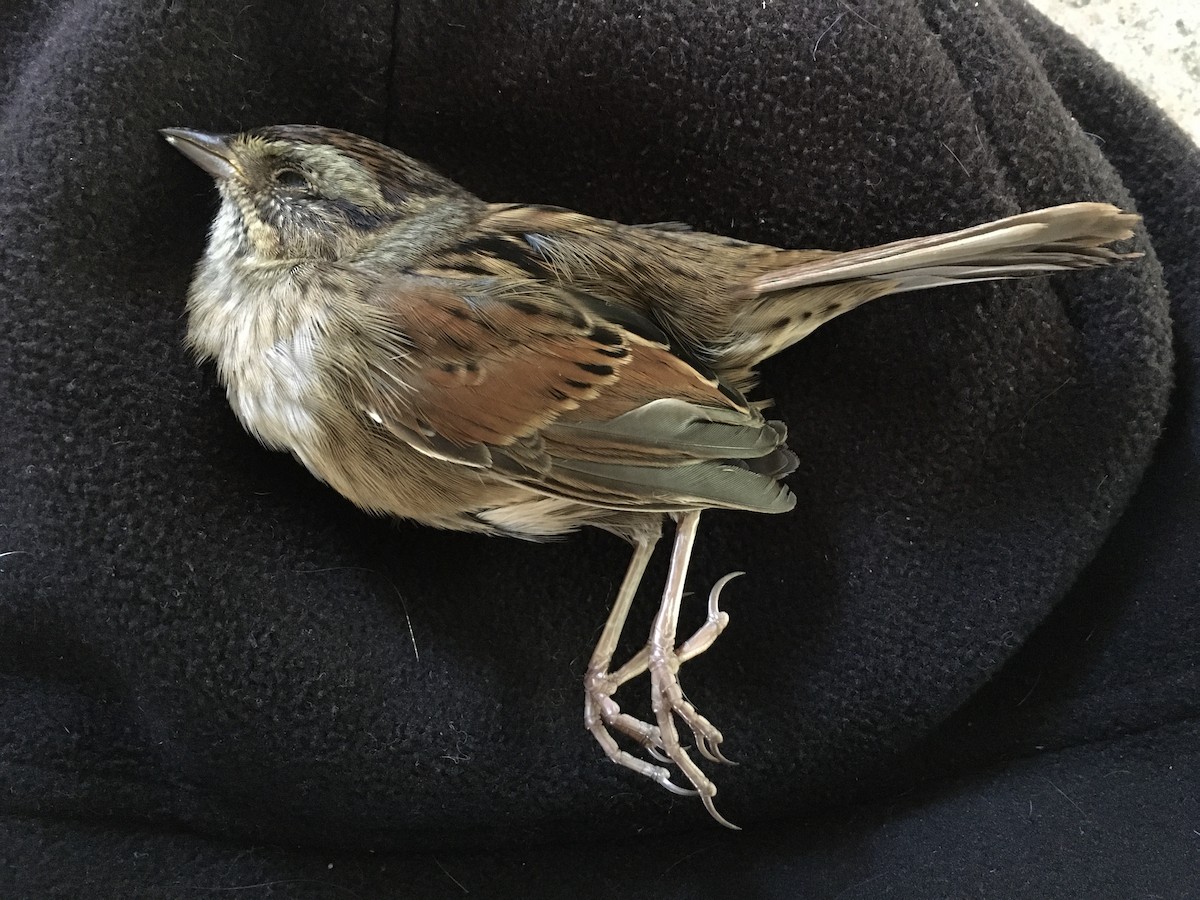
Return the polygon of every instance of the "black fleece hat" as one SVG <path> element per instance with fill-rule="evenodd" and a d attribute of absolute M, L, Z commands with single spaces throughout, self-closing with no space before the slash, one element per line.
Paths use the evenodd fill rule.
<path fill-rule="evenodd" d="M 0 818 L 13 897 L 88 882 L 120 896 L 179 896 L 279 882 L 278 896 L 431 896 L 527 890 L 534 871 L 554 872 L 553 891 L 696 896 L 695 874 L 779 896 L 832 895 L 878 876 L 859 896 L 1011 896 L 1103 881 L 1180 897 L 1195 850 L 1197 738 L 1198 441 L 1195 395 L 1200 175 L 1195 148 L 1111 70 L 1016 1 L 516 2 L 58 3 L 17 0 L 0 13 L 0 566 Z M 719 771 L 720 810 L 750 834 L 712 832 L 704 810 L 608 763 L 582 727 L 580 677 L 629 553 L 602 533 L 544 546 L 445 533 L 369 518 L 239 429 L 211 372 L 195 366 L 182 346 L 184 294 L 216 201 L 210 182 L 156 136 L 163 125 L 229 130 L 278 122 L 312 122 L 345 128 L 402 147 L 491 201 L 547 202 L 630 222 L 671 220 L 774 245 L 844 249 L 956 228 L 1062 201 L 1107 200 L 1143 213 L 1142 261 L 1118 269 L 888 298 L 837 320 L 765 367 L 764 383 L 800 457 L 797 511 L 781 518 L 712 512 L 702 523 L 683 634 L 700 621 L 707 586 L 731 569 L 749 572 L 725 592 L 731 627 L 687 672 L 689 695 L 722 730 L 737 767 Z M 656 603 L 651 588 L 635 609 L 630 634 L 642 633 Z"/>

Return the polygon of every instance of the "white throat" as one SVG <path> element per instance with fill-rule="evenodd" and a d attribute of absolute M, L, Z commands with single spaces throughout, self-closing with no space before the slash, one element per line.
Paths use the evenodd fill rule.
<path fill-rule="evenodd" d="M 189 295 L 189 343 L 203 357 L 214 359 L 231 405 L 244 427 L 269 448 L 290 450 L 307 465 L 305 450 L 320 436 L 315 411 L 315 358 L 326 320 L 325 306 L 310 266 L 270 262 L 255 257 L 232 202 L 225 199 L 213 223 L 206 252 L 199 265 Z"/>

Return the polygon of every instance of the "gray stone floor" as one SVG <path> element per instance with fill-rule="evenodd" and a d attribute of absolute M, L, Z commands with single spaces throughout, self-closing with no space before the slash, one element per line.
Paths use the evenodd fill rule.
<path fill-rule="evenodd" d="M 1117 66 L 1150 96 L 1196 140 L 1200 142 L 1200 0 L 1028 0 L 1031 4 Z"/>

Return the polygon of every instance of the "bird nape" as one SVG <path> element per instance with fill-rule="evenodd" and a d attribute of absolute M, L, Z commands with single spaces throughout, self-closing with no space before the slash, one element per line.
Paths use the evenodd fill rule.
<path fill-rule="evenodd" d="M 630 541 L 634 554 L 585 675 L 585 725 L 611 760 L 678 793 L 697 794 L 714 819 L 733 828 L 714 808 L 715 786 L 682 743 L 677 722 L 685 726 L 701 758 L 722 763 L 722 734 L 684 697 L 679 667 L 711 646 L 729 622 L 718 601 L 728 575 L 710 591 L 706 623 L 680 644 L 675 633 L 701 510 L 716 508 L 783 514 L 796 502 L 783 480 L 797 465 L 782 422 L 768 420 L 746 394 L 755 387 L 755 366 L 852 308 L 888 294 L 1108 265 L 1140 256 L 1111 250 L 1108 244 L 1130 238 L 1138 218 L 1106 203 L 1073 203 L 1005 218 L 965 230 L 854 251 L 787 250 L 694 231 L 674 223 L 632 226 L 543 205 L 487 203 L 415 159 L 363 137 L 321 126 L 285 125 L 226 135 L 174 128 L 162 132 L 171 144 L 215 179 L 222 200 L 188 296 L 188 342 L 201 359 L 214 359 L 233 410 L 246 429 L 269 447 L 289 451 L 315 475 L 365 510 L 450 529 L 542 539 L 592 525 Z M 646 644 L 631 660 L 613 668 L 621 631 L 667 517 L 676 523 L 666 588 Z M 613 697 L 621 686 L 644 674 L 649 676 L 653 723 L 624 713 Z M 623 749 L 619 737 L 646 752 L 650 760 Z M 691 787 L 675 784 L 672 766 Z"/>

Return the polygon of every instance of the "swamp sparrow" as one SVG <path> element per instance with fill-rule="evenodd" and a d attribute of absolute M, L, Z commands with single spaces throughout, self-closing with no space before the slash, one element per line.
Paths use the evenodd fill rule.
<path fill-rule="evenodd" d="M 684 582 L 701 510 L 719 508 L 783 514 L 796 502 L 781 479 L 797 465 L 782 423 L 762 416 L 763 403 L 747 401 L 757 364 L 805 337 L 821 324 L 876 297 L 932 287 L 1098 266 L 1135 257 L 1104 246 L 1130 237 L 1137 217 L 1102 203 L 1075 203 L 1015 216 L 957 232 L 848 252 L 779 249 L 665 224 L 629 226 L 554 207 L 486 203 L 420 163 L 364 137 L 317 126 L 273 126 L 231 136 L 164 128 L 166 140 L 215 178 L 222 200 L 188 297 L 188 341 L 200 357 L 214 359 L 232 407 L 246 429 L 269 447 L 288 450 L 317 477 L 365 510 L 450 529 L 543 540 L 590 524 L 630 541 L 634 554 L 585 675 L 585 724 L 610 759 L 682 794 L 667 766 L 675 766 L 717 820 L 714 785 L 681 744 L 676 721 L 688 727 L 700 757 L 719 763 L 723 735 L 683 697 L 677 669 L 711 645 L 729 621 L 717 602 L 728 575 L 710 592 L 707 621 L 682 644 L 675 638 Z M 620 632 L 666 517 L 675 521 L 675 538 L 664 595 L 645 648 L 618 668 L 612 663 Z M 613 696 L 622 683 L 648 672 L 654 723 L 623 714 Z M 654 762 L 622 750 L 617 736 L 641 746 Z"/>

